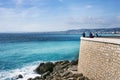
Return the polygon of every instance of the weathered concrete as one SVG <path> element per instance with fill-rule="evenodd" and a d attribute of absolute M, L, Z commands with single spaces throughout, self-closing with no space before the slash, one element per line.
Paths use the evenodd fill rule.
<path fill-rule="evenodd" d="M 116 39 L 118 38 L 81 38 L 81 43 L 79 59 L 78 68 L 78 72 L 82 73 L 86 76 L 88 76 L 88 78 L 95 80 L 120 80 L 120 38 Z"/>

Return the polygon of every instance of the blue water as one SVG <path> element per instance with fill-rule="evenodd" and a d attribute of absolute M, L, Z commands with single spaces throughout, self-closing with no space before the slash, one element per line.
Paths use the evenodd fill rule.
<path fill-rule="evenodd" d="M 38 76 L 40 76 L 34 72 L 34 70 L 39 64 L 39 63 L 43 62 L 52 61 L 53 62 L 61 60 L 75 60 L 78 58 L 80 43 L 80 36 L 82 35 L 55 35 L 35 33 L 16 33 L 18 34 L 12 33 L 0 33 L 0 80 L 16 80 L 15 78 L 18 74 L 22 74 L 24 78 L 18 80 L 27 80 L 27 78 Z M 109 34 L 101 34 L 101 36 L 115 36 L 117 35 Z"/>
<path fill-rule="evenodd" d="M 32 71 L 36 68 L 35 67 L 39 65 L 38 63 L 42 62 L 51 61 L 68 60 L 76 60 L 78 57 L 79 49 L 80 39 L 80 35 L 45 35 L 37 33 L 33 33 L 15 34 L 11 34 L 3 33 L 5 34 L 0 34 L 0 80 L 11 80 L 11 78 L 20 73 L 25 77 L 29 75 L 26 74 L 33 75 L 32 73 L 35 73 Z M 29 71 L 27 70 L 26 72 L 26 69 L 29 69 Z M 24 79 L 23 79 L 21 80 L 26 80 Z"/>

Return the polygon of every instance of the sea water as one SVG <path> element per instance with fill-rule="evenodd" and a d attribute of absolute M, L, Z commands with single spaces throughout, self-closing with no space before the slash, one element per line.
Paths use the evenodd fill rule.
<path fill-rule="evenodd" d="M 75 60 L 78 58 L 79 52 L 80 36 L 82 35 L 57 35 L 49 34 L 31 33 L 16 33 L 18 34 L 12 33 L 1 33 L 0 36 L 0 80 L 15 80 L 15 77 L 20 74 L 22 74 L 24 78 L 18 80 L 27 80 L 27 78 L 38 76 L 40 76 L 34 72 L 35 68 L 42 62 L 52 61 L 53 62 L 63 60 Z"/>

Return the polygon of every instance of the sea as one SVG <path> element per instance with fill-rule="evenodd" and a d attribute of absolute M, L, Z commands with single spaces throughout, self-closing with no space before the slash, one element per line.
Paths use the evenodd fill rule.
<path fill-rule="evenodd" d="M 16 80 L 16 78 L 19 74 L 23 75 L 23 78 L 17 80 L 26 80 L 29 78 L 33 78 L 36 76 L 41 76 L 37 74 L 36 74 L 34 70 L 39 64 L 43 62 L 47 62 L 49 61 L 54 62 L 64 60 L 69 60 L 69 61 L 78 59 L 79 54 L 80 40 L 80 36 L 82 35 L 72 34 L 69 35 L 65 34 L 60 35 L 58 34 L 49 34 L 31 33 L 0 33 L 0 80 Z"/>

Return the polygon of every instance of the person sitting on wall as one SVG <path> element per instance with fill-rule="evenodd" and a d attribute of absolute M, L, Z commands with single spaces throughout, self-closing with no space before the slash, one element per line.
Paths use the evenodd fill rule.
<path fill-rule="evenodd" d="M 98 35 L 96 31 L 95 33 L 93 33 L 94 38 L 95 37 L 98 37 Z"/>
<path fill-rule="evenodd" d="M 95 33 L 95 36 L 98 37 L 98 35 L 99 34 Z"/>
<path fill-rule="evenodd" d="M 85 32 L 83 32 L 82 35 L 84 38 L 86 36 Z"/>
<path fill-rule="evenodd" d="M 94 37 L 92 33 L 91 31 L 89 34 L 90 39 L 91 38 L 95 38 Z"/>

